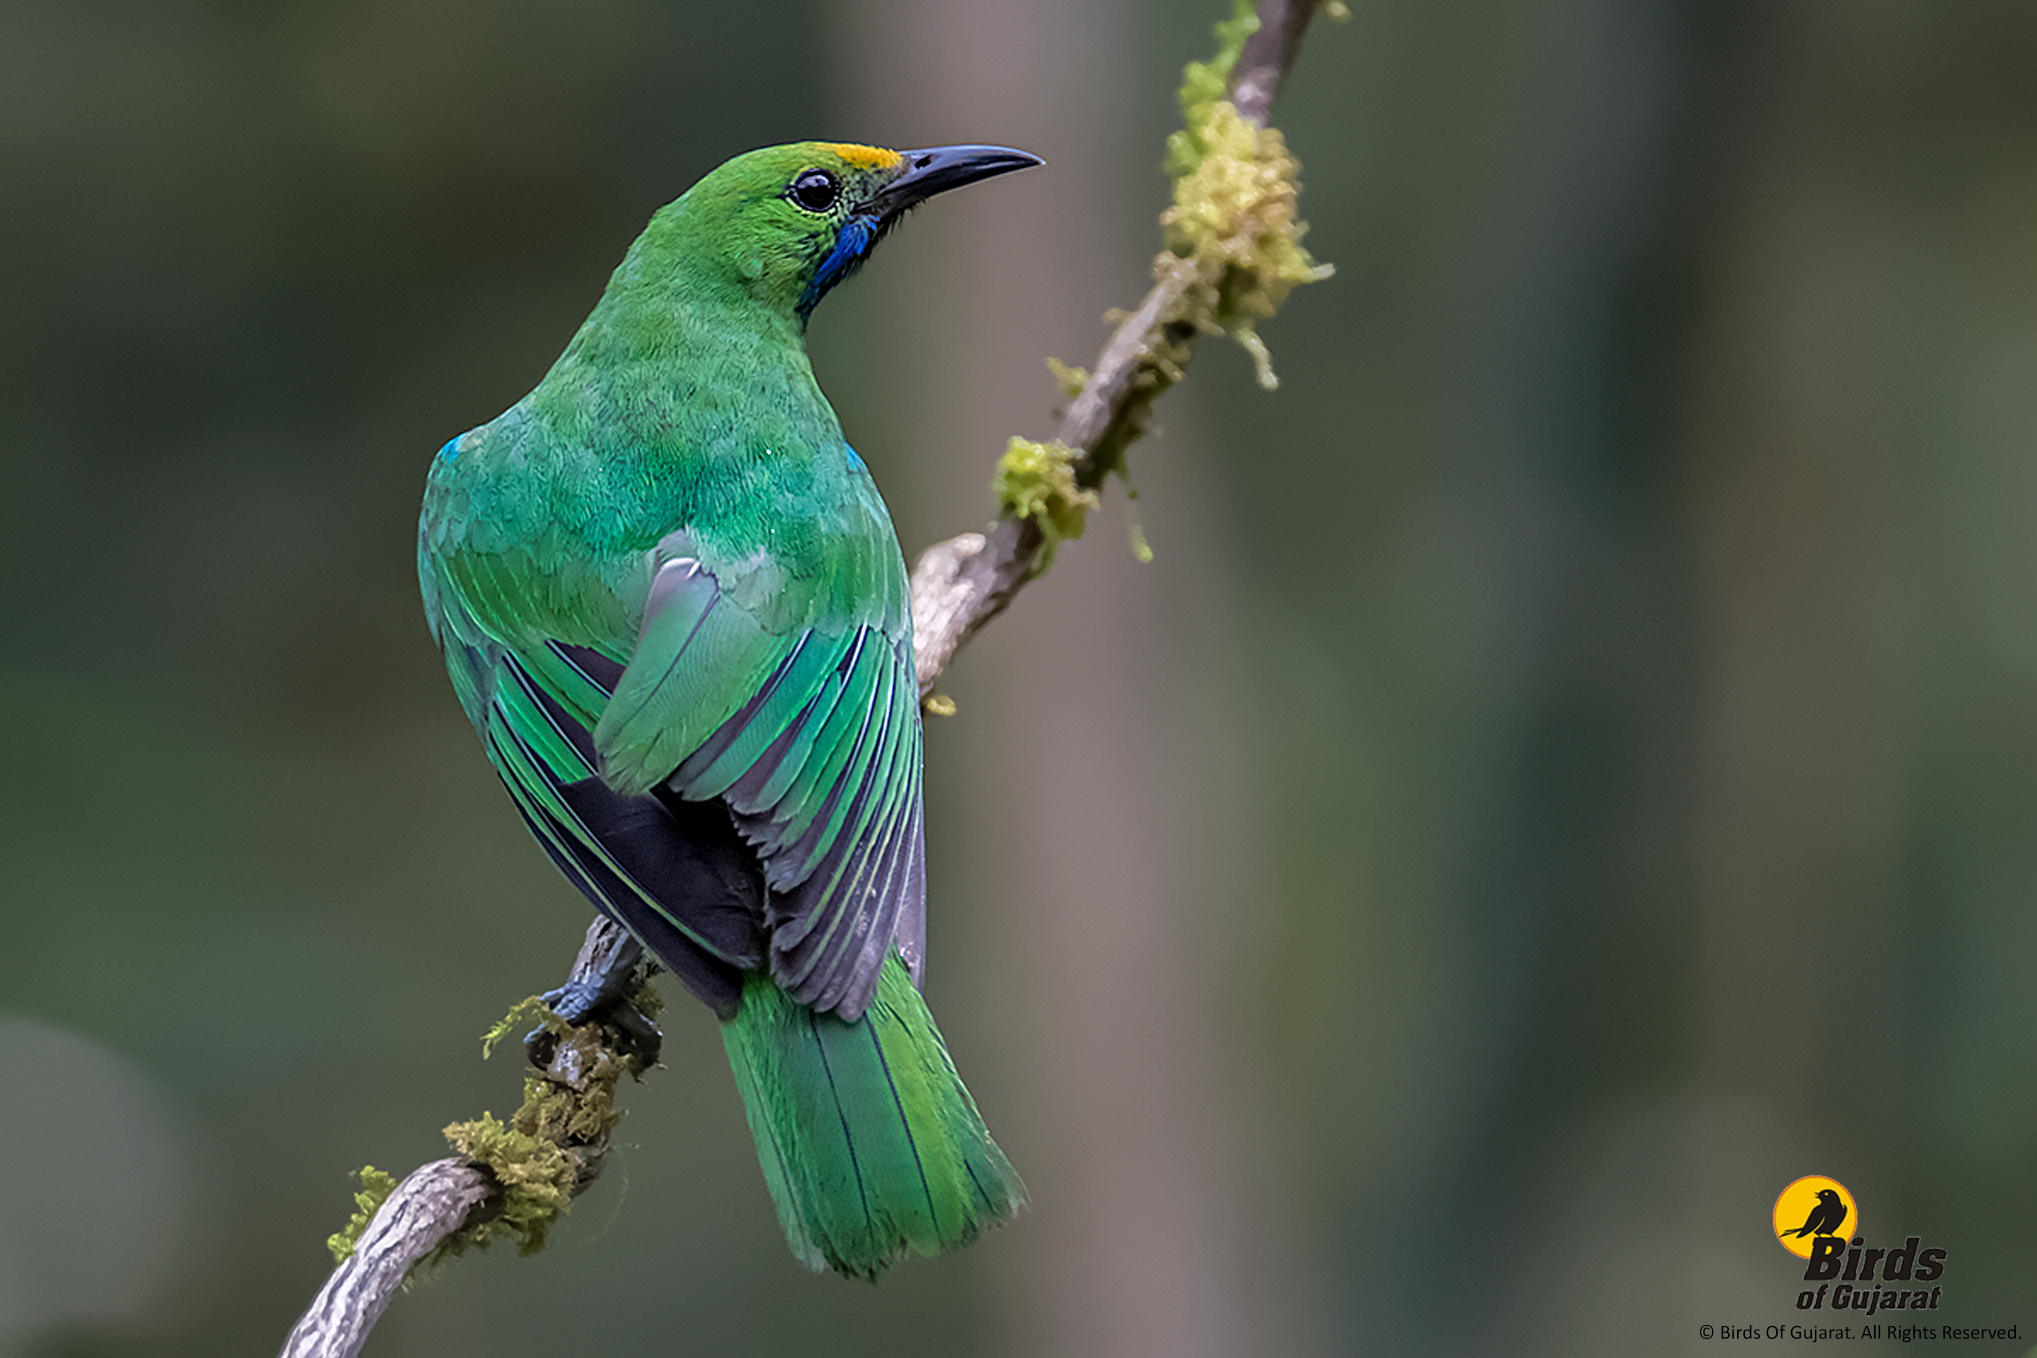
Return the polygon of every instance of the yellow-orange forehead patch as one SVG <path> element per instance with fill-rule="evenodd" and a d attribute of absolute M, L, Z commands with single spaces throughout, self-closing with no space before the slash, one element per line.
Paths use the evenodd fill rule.
<path fill-rule="evenodd" d="M 902 158 L 898 152 L 885 148 L 855 144 L 822 144 L 824 149 L 838 156 L 852 166 L 869 169 L 887 169 L 897 164 Z"/>

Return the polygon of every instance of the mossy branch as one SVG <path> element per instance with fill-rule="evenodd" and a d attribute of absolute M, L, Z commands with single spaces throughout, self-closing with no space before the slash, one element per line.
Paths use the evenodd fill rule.
<path fill-rule="evenodd" d="M 610 1135 L 621 1116 L 615 1105 L 615 1087 L 624 1076 L 638 1077 L 656 1060 L 654 1017 L 659 1005 L 639 943 L 603 918 L 589 929 L 569 981 L 596 980 L 619 970 L 633 981 L 628 1004 L 616 1010 L 629 1031 L 603 1023 L 567 1024 L 537 1000 L 522 1001 L 484 1039 L 484 1049 L 536 1016 L 540 1033 L 527 1049 L 535 1068 L 526 1073 L 522 1106 L 505 1121 L 491 1113 L 446 1127 L 445 1136 L 458 1155 L 422 1166 L 400 1182 L 370 1166 L 361 1171 L 354 1218 L 329 1241 L 337 1267 L 283 1345 L 283 1358 L 353 1358 L 387 1304 L 416 1269 L 502 1239 L 514 1240 L 523 1254 L 542 1249 L 548 1229 L 601 1173 Z"/>
<path fill-rule="evenodd" d="M 1059 542 L 1078 537 L 1108 475 L 1122 471 L 1125 450 L 1142 434 L 1153 399 L 1179 380 L 1198 337 L 1229 332 L 1250 350 L 1266 386 L 1272 373 L 1254 326 L 1274 313 L 1292 286 L 1328 275 L 1297 244 L 1304 228 L 1294 214 L 1296 166 L 1266 115 L 1317 7 L 1340 14 L 1340 0 L 1236 0 L 1233 17 L 1218 27 L 1220 53 L 1212 62 L 1190 64 L 1181 93 L 1186 124 L 1168 145 L 1175 200 L 1161 219 L 1167 248 L 1155 261 L 1153 288 L 1119 324 L 1087 371 L 1047 360 L 1071 400 L 1052 440 L 1011 439 L 995 477 L 1002 515 L 987 534 L 967 533 L 926 550 L 911 577 L 919 679 L 929 712 L 944 712 L 932 686 L 958 649 L 1049 563 Z M 592 980 L 638 961 L 633 1002 L 619 1010 L 630 1031 L 599 1024 L 571 1026 L 544 1010 L 546 1040 L 534 1044 L 523 1106 L 506 1121 L 489 1114 L 445 1129 L 459 1155 L 426 1164 L 398 1183 L 370 1166 L 361 1172 L 354 1219 L 330 1241 L 338 1266 L 286 1340 L 283 1358 L 352 1358 L 415 1266 L 507 1237 L 528 1253 L 542 1247 L 550 1226 L 601 1172 L 610 1133 L 619 1120 L 614 1087 L 655 1060 L 654 995 L 638 943 L 603 916 L 590 925 L 571 980 Z M 521 1005 L 487 1040 L 495 1041 L 521 1022 Z"/>
<path fill-rule="evenodd" d="M 1106 478 L 1123 471 L 1126 449 L 1144 433 L 1153 400 L 1181 379 L 1195 343 L 1203 334 L 1229 333 L 1250 352 L 1262 386 L 1275 386 L 1270 357 L 1256 327 L 1277 310 L 1293 287 L 1329 276 L 1298 243 L 1306 227 L 1295 214 L 1298 165 L 1267 120 L 1272 100 L 1294 58 L 1318 0 L 1234 0 L 1234 16 L 1217 27 L 1219 50 L 1213 61 L 1189 63 L 1180 94 L 1185 126 L 1169 139 L 1168 162 L 1175 198 L 1160 219 L 1166 248 L 1154 262 L 1154 284 L 1137 307 L 1121 320 L 1088 370 L 1047 361 L 1072 398 L 1052 439 L 1042 442 L 1013 437 L 994 477 L 1001 515 L 987 533 L 966 533 L 926 549 L 913 569 L 912 586 L 918 679 L 927 711 L 942 715 L 953 707 L 933 692 L 936 681 L 960 648 L 1050 563 L 1060 542 L 1078 536 Z M 1341 16 L 1341 3 L 1320 6 Z"/>

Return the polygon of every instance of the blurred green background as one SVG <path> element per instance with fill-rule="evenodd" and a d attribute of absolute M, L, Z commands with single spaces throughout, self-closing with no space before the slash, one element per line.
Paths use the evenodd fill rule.
<path fill-rule="evenodd" d="M 1136 1355 L 1701 1352 L 1700 1323 L 1792 1323 L 1799 1275 L 1768 1234 L 1769 1203 L 1801 1173 L 1844 1180 L 1872 1243 L 1919 1235 L 1949 1251 L 1942 1319 L 2037 1329 L 2037 1001 L 2037 9 L 1903 0 L 1355 4 L 1352 23 L 1316 25 L 1276 113 L 1303 165 L 1310 247 L 1339 268 L 1265 329 L 1284 385 L 1264 395 L 1236 347 L 1211 341 L 1132 460 L 1154 563 L 1133 561 L 1123 493 L 949 675 L 961 715 L 930 727 L 931 995 L 959 1064 L 1033 1193 L 1030 1212 L 957 1258 L 904 1265 L 875 1289 L 803 1274 L 779 1238 L 709 1016 L 673 1008 L 664 1070 L 630 1091 L 619 1153 L 541 1257 L 470 1256 L 396 1301 L 367 1350 L 378 1358 L 520 1352 Z M 5 0 L 0 5 L 0 556 L 8 582 L 0 628 L 0 1356 L 271 1353 L 323 1277 L 359 1164 L 403 1170 L 443 1152 L 437 1127 L 514 1101 L 515 1059 L 479 1060 L 478 1033 L 568 964 L 587 913 L 528 841 L 456 709 L 414 599 L 415 504 L 432 450 L 517 399 L 551 362 L 648 213 L 735 150 L 802 137 L 1023 145 L 1050 165 L 934 203 L 815 317 L 815 366 L 893 505 L 907 551 L 983 522 L 1004 436 L 1052 429 L 1047 354 L 1082 363 L 1144 286 L 1179 65 L 1208 51 L 1215 1 L 770 0 L 716 7 L 635 0 Z"/>

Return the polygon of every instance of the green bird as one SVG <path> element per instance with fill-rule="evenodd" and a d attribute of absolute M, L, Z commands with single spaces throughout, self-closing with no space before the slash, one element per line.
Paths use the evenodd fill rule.
<path fill-rule="evenodd" d="M 812 374 L 803 339 L 810 312 L 914 205 L 935 193 L 1042 162 L 1006 147 L 954 146 L 907 152 L 844 144 L 800 142 L 732 158 L 652 217 L 581 328 L 533 391 L 497 418 L 444 444 L 429 470 L 418 541 L 424 608 L 460 701 L 522 817 L 560 870 L 717 1014 L 767 1184 L 794 1254 L 809 1267 L 870 1278 L 907 1252 L 930 1256 L 965 1244 L 1023 1203 L 1023 1188 L 960 1080 L 922 995 L 925 920 L 922 741 L 907 571 L 886 506 Z M 561 1007 L 587 1013 L 603 995 L 562 992 Z"/>

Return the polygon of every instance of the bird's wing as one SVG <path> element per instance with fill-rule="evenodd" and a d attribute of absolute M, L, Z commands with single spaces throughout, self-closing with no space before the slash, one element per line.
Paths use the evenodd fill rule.
<path fill-rule="evenodd" d="M 686 801 L 724 800 L 764 865 L 772 975 L 795 1001 L 854 1020 L 869 1001 L 888 947 L 896 946 L 917 981 L 923 964 L 924 882 L 920 720 L 903 568 L 887 529 L 882 539 L 849 543 L 828 582 L 786 582 L 761 552 L 739 561 L 719 559 L 681 532 L 666 538 L 651 555 L 651 583 L 635 648 L 592 732 L 601 773 L 614 791 L 628 796 L 662 785 Z"/>
<path fill-rule="evenodd" d="M 419 556 L 428 614 L 446 655 L 456 691 L 524 821 L 563 873 L 606 913 L 632 928 L 696 995 L 723 1014 L 732 1014 L 740 996 L 741 972 L 764 964 L 763 895 L 749 854 L 722 812 L 719 825 L 653 797 L 621 795 L 600 779 L 592 731 L 624 666 L 615 657 L 553 640 L 504 636 L 507 629 L 487 624 L 507 613 L 506 601 L 520 596 L 490 557 L 464 553 L 447 562 L 424 550 Z"/>

